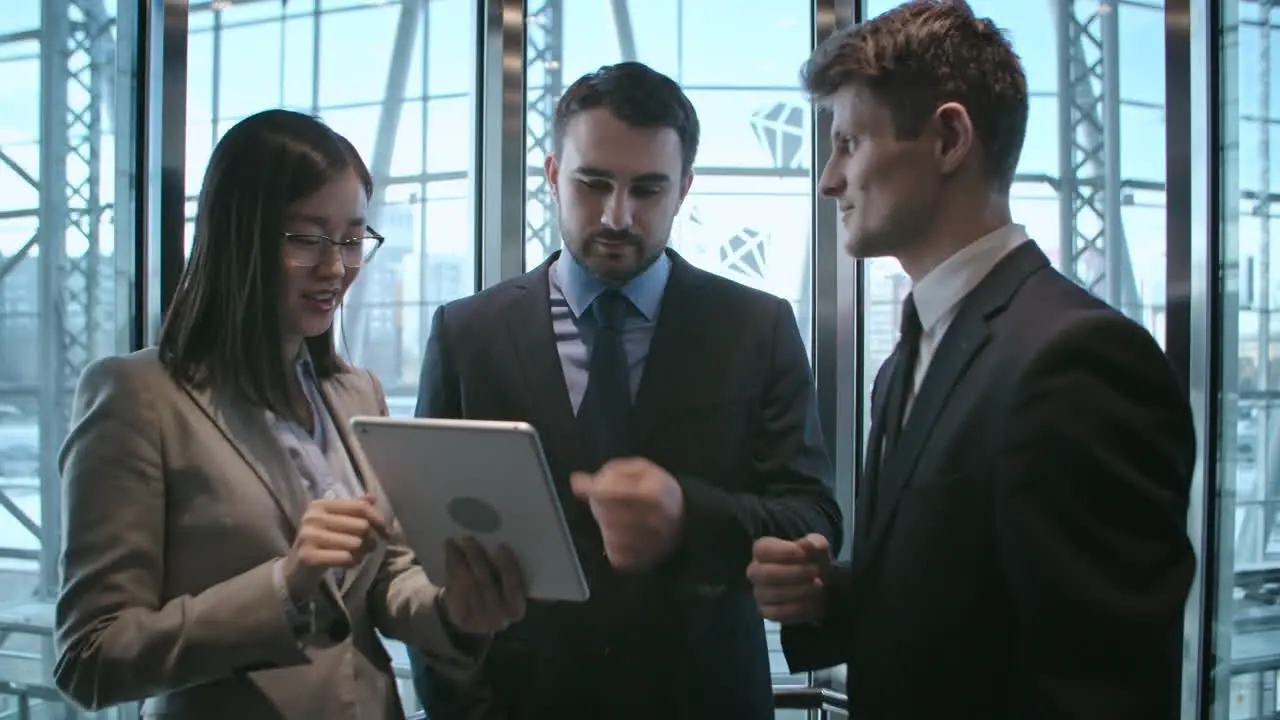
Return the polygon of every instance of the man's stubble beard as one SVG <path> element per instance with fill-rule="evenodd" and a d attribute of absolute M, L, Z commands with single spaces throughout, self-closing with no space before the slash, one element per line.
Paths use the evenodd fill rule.
<path fill-rule="evenodd" d="M 643 236 L 633 233 L 638 239 L 633 246 L 637 252 L 639 260 L 634 268 L 623 277 L 605 277 L 598 274 L 593 270 L 588 262 L 588 258 L 580 256 L 562 229 L 562 244 L 565 250 L 575 262 L 593 276 L 606 283 L 613 285 L 623 285 L 645 272 L 665 253 L 670 241 L 670 227 L 669 225 L 666 239 L 662 244 L 651 249 Z M 584 235 L 583 242 L 578 245 L 585 251 L 592 241 L 599 233 Z"/>

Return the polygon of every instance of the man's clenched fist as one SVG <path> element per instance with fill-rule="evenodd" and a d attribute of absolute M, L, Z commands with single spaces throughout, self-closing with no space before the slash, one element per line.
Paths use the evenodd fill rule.
<path fill-rule="evenodd" d="M 753 546 L 753 559 L 747 570 L 747 576 L 753 587 L 753 594 L 763 617 L 786 625 L 820 620 L 825 611 L 825 584 L 831 564 L 830 547 L 827 538 L 818 534 L 810 534 L 796 542 L 770 537 L 758 539 Z"/>

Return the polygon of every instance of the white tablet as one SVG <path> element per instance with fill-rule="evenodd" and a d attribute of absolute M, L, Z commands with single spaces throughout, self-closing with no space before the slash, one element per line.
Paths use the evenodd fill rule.
<path fill-rule="evenodd" d="M 442 583 L 445 576 L 445 539 L 471 535 L 491 549 L 505 542 L 515 553 L 525 573 L 530 598 L 584 602 L 590 594 L 536 430 L 528 423 L 360 416 L 350 421 L 362 450 L 389 499 L 407 540 L 429 577 Z"/>

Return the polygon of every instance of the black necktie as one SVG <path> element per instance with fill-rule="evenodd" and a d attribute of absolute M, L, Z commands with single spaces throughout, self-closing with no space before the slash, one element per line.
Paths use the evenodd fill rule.
<path fill-rule="evenodd" d="M 913 298 L 909 294 L 903 303 L 899 340 L 894 353 L 894 364 L 887 383 L 883 401 L 885 405 L 879 434 L 870 438 L 862 487 L 858 492 L 857 501 L 858 507 L 857 522 L 859 535 L 869 531 L 875 515 L 878 511 L 877 501 L 884 495 L 882 486 L 884 477 L 882 471 L 887 459 L 892 453 L 903 427 L 905 410 L 912 386 L 919 350 L 921 326 Z"/>
<path fill-rule="evenodd" d="M 631 405 L 630 374 L 623 344 L 621 331 L 629 300 L 616 290 L 610 288 L 598 296 L 592 306 L 597 318 L 597 328 L 589 362 L 588 381 L 577 415 L 579 429 L 588 453 L 592 471 L 610 459 L 627 455 L 629 451 L 628 424 Z"/>
<path fill-rule="evenodd" d="M 886 402 L 884 433 L 885 445 L 883 449 L 886 456 L 894 448 L 903 427 L 908 401 L 913 388 L 915 371 L 919 354 L 919 346 L 922 328 L 912 294 L 908 294 L 904 301 L 901 312 L 900 336 L 896 350 L 897 359 L 889 381 Z"/>

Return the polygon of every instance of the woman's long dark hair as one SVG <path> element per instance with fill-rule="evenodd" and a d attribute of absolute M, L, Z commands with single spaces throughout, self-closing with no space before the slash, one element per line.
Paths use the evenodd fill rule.
<path fill-rule="evenodd" d="M 159 336 L 160 357 L 176 380 L 199 386 L 212 381 L 236 387 L 250 401 L 279 413 L 287 409 L 290 372 L 282 353 L 283 335 L 280 308 L 282 270 L 280 240 L 286 208 L 314 193 L 343 172 L 355 171 L 370 198 L 373 187 L 369 171 L 350 142 L 315 118 L 291 111 L 273 109 L 250 116 L 229 129 L 213 150 L 198 201 L 194 245 Z M 328 377 L 348 369 L 335 350 L 333 328 L 305 340 L 318 377 Z"/>

